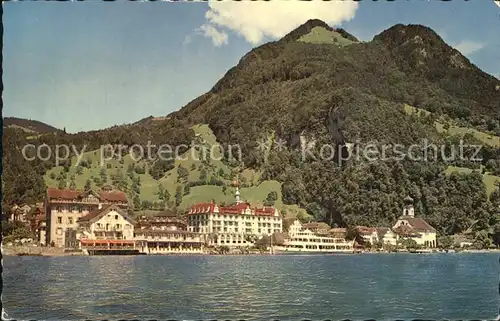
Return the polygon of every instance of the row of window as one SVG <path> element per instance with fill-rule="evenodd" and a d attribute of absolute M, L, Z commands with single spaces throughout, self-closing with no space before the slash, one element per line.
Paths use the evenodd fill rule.
<path fill-rule="evenodd" d="M 96 228 L 99 229 L 103 228 L 105 227 L 108 231 L 110 228 L 121 229 L 122 227 L 122 225 L 120 224 L 114 224 L 114 226 L 113 227 L 110 223 L 106 223 L 105 225 L 101 223 L 96 223 Z M 125 224 L 124 227 L 126 229 L 130 229 L 131 227 L 131 225 L 129 224 Z"/>
<path fill-rule="evenodd" d="M 215 227 L 230 226 L 239 226 L 238 222 L 228 221 L 224 223 L 225 222 L 217 221 L 213 221 L 213 226 Z M 273 223 L 265 222 L 263 223 L 258 223 L 258 227 L 271 227 L 278 228 L 282 225 L 278 223 L 271 224 Z M 199 226 L 208 226 L 208 222 L 206 221 L 195 221 L 190 223 L 190 225 Z M 249 227 L 253 225 L 251 222 L 246 222 L 244 226 Z"/>
<path fill-rule="evenodd" d="M 236 220 L 252 220 L 256 218 L 257 218 L 258 221 L 273 221 L 274 219 L 275 223 L 281 219 L 278 217 L 267 217 L 255 216 L 247 215 L 249 216 L 229 215 L 214 215 L 211 219 Z M 205 214 L 203 215 L 192 215 L 188 216 L 188 220 L 192 221 L 193 220 L 206 220 L 210 219 L 209 217 L 209 216 Z"/>
<path fill-rule="evenodd" d="M 74 217 L 67 217 L 66 220 L 66 224 L 74 224 L 75 221 Z M 57 224 L 63 224 L 63 217 L 58 215 L 56 220 Z"/>
<path fill-rule="evenodd" d="M 221 239 L 220 244 L 246 244 L 246 241 L 245 241 L 237 240 L 239 241 L 233 240 L 232 242 L 230 241 L 226 241 L 222 240 Z"/>
<path fill-rule="evenodd" d="M 57 211 L 58 212 L 77 212 L 81 213 L 85 211 L 92 211 L 93 207 L 94 208 L 96 207 L 82 206 L 73 205 L 71 206 L 56 206 L 52 207 L 52 209 Z"/>

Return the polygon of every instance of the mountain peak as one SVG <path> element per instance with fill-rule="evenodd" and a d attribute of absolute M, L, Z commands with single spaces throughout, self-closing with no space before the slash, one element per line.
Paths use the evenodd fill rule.
<path fill-rule="evenodd" d="M 291 42 L 296 41 L 301 37 L 309 33 L 313 28 L 317 27 L 321 27 L 333 32 L 333 28 L 332 28 L 327 24 L 323 21 L 318 19 L 310 19 L 304 23 L 293 30 L 280 40 L 283 42 Z"/>
<path fill-rule="evenodd" d="M 416 24 L 410 24 L 406 25 L 402 24 L 397 24 L 387 29 L 375 36 L 373 40 L 379 40 L 391 46 L 398 46 L 406 44 L 410 41 L 418 43 L 423 43 L 434 46 L 437 45 L 447 45 L 444 41 L 435 31 L 428 27 L 422 25 Z"/>
<path fill-rule="evenodd" d="M 353 41 L 358 42 L 358 39 L 343 29 L 339 28 L 340 29 L 335 29 L 331 27 L 325 22 L 319 19 L 309 19 L 303 24 L 299 26 L 293 30 L 280 40 L 282 42 L 290 42 L 297 41 L 301 37 L 310 33 L 313 28 L 320 27 L 325 29 L 329 31 L 334 31 L 339 33 L 343 37 L 349 40 Z"/>

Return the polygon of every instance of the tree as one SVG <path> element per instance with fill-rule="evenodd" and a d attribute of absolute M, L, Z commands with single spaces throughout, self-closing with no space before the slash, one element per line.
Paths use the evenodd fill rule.
<path fill-rule="evenodd" d="M 190 192 L 190 188 L 189 184 L 188 184 L 184 186 L 184 195 L 188 195 Z"/>
<path fill-rule="evenodd" d="M 493 242 L 498 248 L 500 245 L 500 223 L 498 223 L 494 226 L 493 233 Z"/>
<path fill-rule="evenodd" d="M 105 169 L 103 168 L 101 168 L 100 173 L 100 183 L 104 185 L 105 183 L 106 185 L 107 179 L 107 174 Z"/>
<path fill-rule="evenodd" d="M 159 159 L 155 161 L 153 165 L 150 169 L 150 175 L 156 180 L 158 180 L 162 178 L 166 173 L 167 172 L 173 168 L 174 168 L 174 163 L 173 159 L 171 160 L 167 160 Z"/>
<path fill-rule="evenodd" d="M 87 179 L 87 180 L 84 187 L 84 191 L 88 191 L 91 190 L 91 185 L 92 187 L 90 179 Z"/>
<path fill-rule="evenodd" d="M 168 190 L 169 189 L 164 189 L 163 199 L 168 205 L 168 203 L 170 200 L 171 196 Z"/>
<path fill-rule="evenodd" d="M 146 173 L 146 169 L 145 165 L 140 166 L 138 165 L 136 166 L 134 166 L 134 170 L 136 174 L 144 174 Z"/>
<path fill-rule="evenodd" d="M 60 179 L 62 180 L 59 180 L 58 187 L 58 189 L 65 189 L 67 185 L 66 181 L 64 179 Z"/>
<path fill-rule="evenodd" d="M 177 208 L 180 204 L 181 204 L 183 195 L 182 185 L 178 185 L 176 189 L 175 200 L 175 204 Z"/>
<path fill-rule="evenodd" d="M 145 200 L 143 202 L 142 200 L 141 207 L 143 209 L 152 209 L 153 207 L 153 203 L 151 201 Z"/>
<path fill-rule="evenodd" d="M 120 168 L 117 168 L 114 174 L 111 176 L 112 184 L 118 188 L 118 189 L 123 191 L 127 190 L 128 184 L 126 180 L 125 176 Z"/>
<path fill-rule="evenodd" d="M 2 233 L 5 238 L 9 241 L 17 239 L 28 238 L 32 238 L 33 236 L 32 232 L 30 230 L 27 225 L 22 222 L 18 221 L 6 221 L 2 222 Z"/>
<path fill-rule="evenodd" d="M 76 187 L 76 183 L 74 179 L 73 178 L 70 182 L 69 188 L 72 190 L 76 190 L 77 186 Z"/>
<path fill-rule="evenodd" d="M 453 247 L 454 243 L 453 237 L 449 236 L 443 236 L 438 239 L 438 244 L 440 248 L 445 249 L 449 249 Z"/>
<path fill-rule="evenodd" d="M 399 241 L 400 245 L 407 249 L 414 249 L 418 247 L 418 245 L 416 241 L 410 238 L 405 238 Z"/>
<path fill-rule="evenodd" d="M 133 180 L 132 178 L 133 183 L 134 183 L 139 186 L 141 186 L 141 181 L 140 176 L 134 176 Z"/>
<path fill-rule="evenodd" d="M 270 192 L 269 192 L 265 200 L 264 201 L 264 205 L 267 206 L 274 206 L 275 203 L 278 197 L 277 193 L 276 191 L 272 191 Z"/>
<path fill-rule="evenodd" d="M 133 205 L 135 210 L 140 210 L 141 208 L 141 201 L 139 197 L 139 195 L 135 195 L 134 199 L 133 200 Z"/>
<path fill-rule="evenodd" d="M 134 193 L 138 195 L 140 194 L 140 188 L 138 184 L 136 183 L 138 182 L 133 182 L 131 188 Z"/>
<path fill-rule="evenodd" d="M 484 230 L 477 233 L 473 245 L 474 243 L 474 246 L 480 249 L 488 249 L 492 244 L 493 243 L 489 236 L 487 231 L 485 230 Z"/>
<path fill-rule="evenodd" d="M 78 166 L 76 170 L 76 174 L 78 175 L 82 175 L 83 171 L 83 167 L 82 166 Z"/>
<path fill-rule="evenodd" d="M 202 168 L 200 171 L 199 181 L 200 180 L 202 182 L 206 183 L 207 179 L 207 172 L 205 168 Z"/>
<path fill-rule="evenodd" d="M 158 190 L 157 195 L 158 193 L 158 197 L 160 200 L 164 200 L 164 194 L 165 190 L 162 184 L 160 183 L 158 183 Z"/>
<path fill-rule="evenodd" d="M 66 160 L 63 165 L 63 169 L 65 173 L 68 173 L 70 169 L 71 165 L 71 160 Z"/>
<path fill-rule="evenodd" d="M 183 181 L 185 181 L 187 178 L 189 173 L 188 170 L 181 165 L 179 165 L 177 169 L 177 176 L 178 174 L 177 180 L 178 182 Z"/>

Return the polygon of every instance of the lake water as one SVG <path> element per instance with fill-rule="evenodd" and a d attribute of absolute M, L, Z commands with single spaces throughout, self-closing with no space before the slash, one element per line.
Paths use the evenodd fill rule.
<path fill-rule="evenodd" d="M 312 256 L 147 256 L 39 257 L 3 257 L 3 306 L 9 317 L 19 320 L 33 319 L 38 320 L 127 319 L 209 319 L 282 320 L 369 319 L 384 320 L 425 318 L 430 319 L 496 319 L 499 306 L 499 254 L 376 254 Z"/>

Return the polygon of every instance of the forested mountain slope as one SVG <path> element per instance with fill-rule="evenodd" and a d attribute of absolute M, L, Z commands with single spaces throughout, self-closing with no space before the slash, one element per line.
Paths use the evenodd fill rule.
<path fill-rule="evenodd" d="M 280 202 L 304 208 L 309 214 L 334 226 L 367 225 L 389 225 L 400 215 L 403 198 L 409 194 L 416 200 L 417 214 L 423 216 L 442 233 L 454 233 L 464 231 L 474 223 L 477 230 L 496 225 L 500 200 L 498 188 L 488 195 L 481 172 L 445 173 L 449 166 L 474 169 L 496 175 L 500 174 L 500 151 L 498 145 L 484 143 L 482 134 L 495 142 L 500 134 L 500 81 L 480 70 L 456 50 L 450 47 L 431 29 L 417 25 L 397 25 L 381 33 L 368 42 L 361 42 L 344 30 L 331 28 L 320 20 L 310 20 L 280 40 L 259 46 L 247 54 L 208 92 L 164 119 L 149 119 L 133 124 L 93 132 L 37 138 L 32 142 L 53 144 L 66 142 L 95 149 L 104 144 L 145 144 L 149 140 L 159 143 L 188 144 L 196 137 L 192 126 L 206 123 L 226 152 L 228 145 L 239 145 L 242 150 L 242 163 L 223 161 L 228 170 L 216 178 L 228 184 L 236 172 L 254 173 L 253 185 L 268 181 L 280 182 Z M 392 159 L 373 161 L 355 155 L 370 142 L 377 146 L 422 144 L 426 141 L 445 148 L 448 153 L 459 144 L 461 138 L 467 143 L 484 145 L 477 156 L 481 161 L 471 160 L 474 151 L 466 150 L 466 159 L 445 159 L 439 155 L 426 161 L 396 160 Z M 25 199 L 23 183 L 16 179 L 17 175 L 35 176 L 52 168 L 54 162 L 35 162 L 19 164 L 19 147 L 24 138 L 15 136 L 14 129 L 4 135 L 4 152 L 9 156 L 4 161 L 6 191 L 4 204 Z M 145 164 L 153 180 L 168 180 L 169 172 L 178 167 L 175 163 L 156 160 Z M 312 154 L 319 155 L 322 145 L 332 146 L 351 158 L 340 163 L 337 155 L 333 159 L 302 157 L 304 145 L 310 146 Z M 186 184 L 199 180 L 200 167 L 196 164 L 193 175 L 188 167 Z M 436 123 L 453 128 L 470 128 L 481 135 L 451 130 L 441 131 Z M 39 188 L 31 198 L 40 196 L 44 188 L 33 178 Z M 276 142 L 266 149 L 262 149 L 262 142 Z M 409 114 L 407 105 L 418 110 Z M 426 151 L 419 149 L 417 153 L 422 156 Z M 190 192 L 182 196 L 189 198 Z"/>

